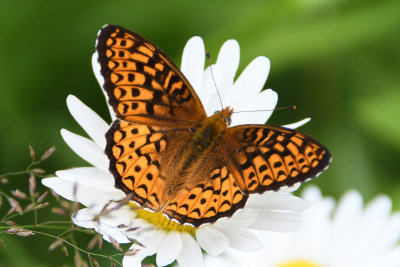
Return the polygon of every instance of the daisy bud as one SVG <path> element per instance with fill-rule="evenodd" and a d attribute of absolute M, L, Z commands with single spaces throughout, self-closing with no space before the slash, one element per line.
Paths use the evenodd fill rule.
<path fill-rule="evenodd" d="M 79 202 L 75 202 L 73 203 L 72 212 L 75 213 L 79 210 Z"/>
<path fill-rule="evenodd" d="M 74 198 L 75 199 L 76 199 L 77 193 L 77 183 L 74 183 L 73 188 L 73 194 L 72 194 Z"/>
<path fill-rule="evenodd" d="M 37 200 L 38 203 L 42 202 L 46 197 L 48 195 L 48 191 L 47 191 L 41 195 Z"/>
<path fill-rule="evenodd" d="M 30 155 L 32 159 L 32 161 L 36 161 L 36 154 L 32 146 L 30 144 L 29 147 Z"/>
<path fill-rule="evenodd" d="M 56 148 L 54 147 L 56 146 L 54 146 L 50 148 L 41 156 L 40 161 L 46 160 L 48 158 L 54 153 Z"/>
<path fill-rule="evenodd" d="M 7 198 L 9 203 L 11 207 L 12 208 L 8 211 L 7 215 L 8 215 L 16 211 L 21 215 L 23 214 L 23 212 L 21 207 L 19 203 L 20 202 L 18 202 L 14 199 L 10 197 Z"/>
<path fill-rule="evenodd" d="M 31 231 L 22 229 L 16 233 L 18 236 L 26 237 L 29 236 L 36 234 Z"/>
<path fill-rule="evenodd" d="M 45 202 L 34 206 L 32 209 L 33 210 L 37 210 L 45 207 L 49 205 L 49 202 Z"/>
<path fill-rule="evenodd" d="M 4 222 L 6 225 L 13 226 L 17 226 L 18 224 L 13 221 L 9 220 L 8 220 Z"/>
<path fill-rule="evenodd" d="M 86 267 L 89 265 L 84 261 L 83 261 L 79 253 L 76 253 L 74 257 L 74 262 L 75 266 L 80 267 Z"/>
<path fill-rule="evenodd" d="M 61 249 L 65 256 L 69 256 L 69 254 L 66 246 L 65 245 L 61 245 Z"/>
<path fill-rule="evenodd" d="M 24 208 L 24 212 L 26 212 L 32 210 L 35 204 L 31 203 L 29 204 Z"/>
<path fill-rule="evenodd" d="M 62 239 L 58 239 L 52 243 L 49 247 L 48 250 L 51 251 L 58 247 L 59 246 L 63 243 L 63 240 Z"/>
<path fill-rule="evenodd" d="M 100 266 L 98 262 L 95 258 L 91 257 L 89 257 L 90 259 L 90 263 L 91 261 L 92 266 L 99 267 Z"/>
<path fill-rule="evenodd" d="M 38 168 L 34 168 L 36 169 L 32 169 L 31 172 L 31 173 L 36 174 L 44 174 L 45 172 L 45 170 Z"/>
<path fill-rule="evenodd" d="M 139 251 L 140 250 L 134 249 L 130 249 L 124 252 L 124 256 L 132 256 L 136 255 Z"/>
<path fill-rule="evenodd" d="M 122 249 L 119 244 L 114 238 L 110 237 L 109 236 L 112 245 L 118 250 L 122 251 Z"/>
<path fill-rule="evenodd" d="M 19 228 L 11 228 L 5 231 L 8 233 L 10 233 L 15 234 L 19 236 L 25 237 L 28 236 L 33 235 L 35 234 L 31 231 Z"/>
<path fill-rule="evenodd" d="M 53 213 L 57 215 L 64 216 L 67 214 L 65 210 L 61 208 L 53 208 L 51 209 L 52 213 Z"/>
<path fill-rule="evenodd" d="M 102 245 L 101 241 L 102 239 L 101 235 L 95 235 L 91 240 L 88 245 L 88 249 L 90 250 L 94 248 L 96 244 L 99 244 L 99 249 L 101 249 L 101 245 Z"/>
<path fill-rule="evenodd" d="M 70 202 L 68 202 L 63 200 L 61 201 L 60 202 L 60 203 L 63 208 L 69 210 L 67 209 L 71 209 L 71 205 Z"/>
<path fill-rule="evenodd" d="M 29 180 L 29 191 L 31 196 L 33 195 L 36 189 L 36 179 L 34 175 L 32 174 L 31 173 Z"/>
<path fill-rule="evenodd" d="M 56 198 L 56 200 L 59 200 L 59 195 L 52 189 L 50 189 L 50 191 L 54 198 Z"/>
<path fill-rule="evenodd" d="M 101 250 L 102 249 L 103 239 L 101 235 L 99 235 L 98 244 L 98 248 Z"/>
<path fill-rule="evenodd" d="M 28 196 L 24 193 L 18 189 L 14 190 L 11 191 L 12 195 L 13 195 L 18 198 L 21 199 L 28 199 Z"/>
<path fill-rule="evenodd" d="M 130 228 L 129 228 L 125 231 L 129 232 L 132 232 L 137 230 L 141 228 L 139 227 L 132 227 Z"/>

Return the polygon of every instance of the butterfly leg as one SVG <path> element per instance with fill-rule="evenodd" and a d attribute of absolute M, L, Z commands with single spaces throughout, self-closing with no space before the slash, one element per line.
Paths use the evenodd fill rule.
<path fill-rule="evenodd" d="M 157 211 L 158 212 L 163 212 L 165 208 L 169 205 L 171 201 L 169 200 L 168 200 L 161 206 L 160 207 Z"/>

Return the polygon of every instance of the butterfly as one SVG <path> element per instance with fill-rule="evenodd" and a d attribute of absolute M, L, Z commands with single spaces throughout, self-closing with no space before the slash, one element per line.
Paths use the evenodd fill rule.
<path fill-rule="evenodd" d="M 302 182 L 318 175 L 327 168 L 331 160 L 330 152 L 312 137 L 300 131 L 271 125 L 241 125 L 228 128 L 233 110 L 227 107 L 208 117 L 198 96 L 189 82 L 172 61 L 156 46 L 138 34 L 117 25 L 105 25 L 99 32 L 96 45 L 97 59 L 104 82 L 103 87 L 108 96 L 108 100 L 117 117 L 106 134 L 107 145 L 105 150 L 110 162 L 109 168 L 115 179 L 115 186 L 132 196 L 132 200 L 141 207 L 157 212 L 161 212 L 169 218 L 181 224 L 187 224 L 197 227 L 205 223 L 212 223 L 223 217 L 228 217 L 244 206 L 250 194 L 273 191 Z"/>

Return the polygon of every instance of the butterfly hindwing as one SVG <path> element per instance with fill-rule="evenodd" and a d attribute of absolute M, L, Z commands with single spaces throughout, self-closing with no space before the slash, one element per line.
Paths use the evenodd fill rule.
<path fill-rule="evenodd" d="M 179 192 L 177 196 L 173 198 L 163 212 L 170 218 L 175 220 L 182 224 L 190 224 L 196 226 L 206 223 L 212 223 L 223 217 L 230 217 L 236 211 L 244 206 L 247 200 L 248 196 L 243 194 L 236 181 L 229 169 L 228 166 L 219 164 L 221 153 L 216 155 L 211 152 L 203 160 L 202 164 L 207 164 L 212 169 L 208 174 L 205 181 L 200 183 L 189 189 L 184 189 Z M 216 146 L 216 150 L 220 149 Z M 203 176 L 200 180 L 204 180 Z"/>
<path fill-rule="evenodd" d="M 224 142 L 229 145 L 225 145 L 225 153 L 230 163 L 229 165 L 233 170 L 237 182 L 244 192 L 250 193 L 277 190 L 285 186 L 290 186 L 308 179 L 317 176 L 328 167 L 331 160 L 331 156 L 328 150 L 313 138 L 299 131 L 282 127 L 267 125 L 242 125 L 227 129 Z"/>
<path fill-rule="evenodd" d="M 206 114 L 197 95 L 190 84 L 170 59 L 158 48 L 150 42 L 136 33 L 115 25 L 106 25 L 99 32 L 96 48 L 102 76 L 104 77 L 104 88 L 108 95 L 109 101 L 119 119 L 144 124 L 180 128 L 191 127 L 206 118 Z"/>

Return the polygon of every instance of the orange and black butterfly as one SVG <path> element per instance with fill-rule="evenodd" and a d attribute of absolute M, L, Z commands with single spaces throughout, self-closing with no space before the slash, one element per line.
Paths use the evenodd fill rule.
<path fill-rule="evenodd" d="M 316 140 L 300 131 L 271 125 L 244 125 L 228 127 L 232 110 L 229 106 L 208 117 L 198 96 L 188 81 L 170 59 L 156 46 L 136 33 L 115 25 L 106 25 L 100 30 L 97 41 L 96 50 L 104 82 L 104 88 L 117 117 L 106 135 L 107 142 L 106 153 L 110 160 L 110 170 L 114 176 L 116 187 L 127 193 L 132 193 L 132 200 L 141 206 L 156 211 L 160 211 L 171 219 L 183 224 L 190 224 L 196 227 L 204 223 L 212 223 L 222 217 L 230 216 L 236 211 L 244 206 L 250 194 L 277 190 L 283 187 L 293 185 L 319 175 L 329 165 L 331 158 L 329 151 Z"/>

